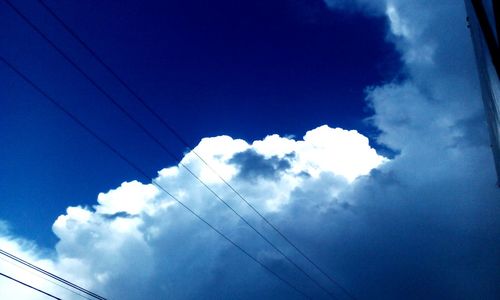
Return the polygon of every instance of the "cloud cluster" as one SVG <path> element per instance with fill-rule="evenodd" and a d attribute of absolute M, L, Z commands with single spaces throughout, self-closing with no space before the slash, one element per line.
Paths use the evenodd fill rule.
<path fill-rule="evenodd" d="M 495 177 L 470 41 L 466 26 L 463 3 L 453 0 L 435 1 L 375 0 L 342 1 L 327 0 L 332 9 L 361 9 L 360 13 L 378 14 L 386 17 L 388 25 L 387 39 L 397 46 L 404 63 L 401 80 L 367 88 L 367 104 L 374 112 L 369 121 L 381 132 L 376 141 L 399 153 L 389 161 L 369 146 L 368 140 L 357 132 L 323 126 L 310 131 L 300 140 L 271 135 L 260 141 L 249 143 L 226 136 L 203 139 L 195 150 L 269 219 L 326 270 L 360 299 L 497 299 L 500 295 L 500 256 L 498 252 L 500 244 L 500 191 L 495 186 Z M 134 181 L 99 195 L 95 207 L 71 207 L 54 222 L 53 231 L 61 239 L 50 256 L 40 252 L 34 245 L 10 236 L 6 230 L 1 234 L 0 245 L 33 261 L 113 299 L 180 298 L 294 299 L 301 297 L 268 274 L 151 184 Z M 263 242 L 179 165 L 160 170 L 156 181 L 267 265 L 313 297 L 326 297 L 317 288 Z M 342 299 L 342 293 L 302 259 L 259 219 L 191 152 L 185 155 L 182 162 L 205 181 L 224 199 L 316 278 Z M 8 290 L 5 281 L 0 281 L 0 297 Z M 68 298 L 79 298 L 69 293 Z"/>
<path fill-rule="evenodd" d="M 251 272 L 245 277 L 257 281 L 260 276 L 271 282 L 264 285 L 278 286 L 279 295 L 298 296 L 257 266 L 183 208 L 155 185 L 133 181 L 123 183 L 120 187 L 98 195 L 95 207 L 69 207 L 65 215 L 60 216 L 53 225 L 53 231 L 60 240 L 56 248 L 57 257 L 48 267 L 59 272 L 77 267 L 79 277 L 84 279 L 84 284 L 114 298 L 125 299 L 141 298 L 144 294 L 159 297 L 167 295 L 176 298 L 202 297 L 209 294 L 206 284 L 212 286 L 212 292 L 224 293 L 216 290 L 226 289 L 228 298 L 236 292 L 227 286 L 228 277 L 239 268 L 250 268 Z M 357 178 L 388 161 L 370 147 L 368 139 L 357 132 L 322 126 L 306 133 L 302 141 L 273 135 L 252 144 L 226 136 L 203 139 L 195 149 L 184 156 L 182 164 L 195 173 L 233 207 L 256 226 L 266 230 L 261 221 L 195 154 L 200 156 L 233 186 L 244 194 L 261 213 L 274 216 L 277 222 L 291 222 L 285 216 L 293 212 L 300 216 L 300 211 L 309 210 L 313 213 L 318 209 L 325 213 L 330 210 L 341 209 L 348 203 L 342 203 L 335 197 Z M 255 241 L 259 237 L 243 226 L 242 222 L 202 185 L 183 167 L 179 165 L 160 170 L 154 181 L 241 245 L 261 261 L 285 270 L 291 277 L 296 275 L 284 259 L 263 242 Z M 245 288 L 245 292 L 257 296 L 260 292 L 264 298 L 269 288 L 255 289 L 254 284 Z M 234 289 L 241 289 L 240 283 L 235 283 Z M 294 200 L 298 197 L 311 199 Z"/>

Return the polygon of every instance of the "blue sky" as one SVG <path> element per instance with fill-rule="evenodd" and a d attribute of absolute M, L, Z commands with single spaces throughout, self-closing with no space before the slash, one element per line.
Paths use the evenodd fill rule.
<path fill-rule="evenodd" d="M 82 3 L 48 2 L 56 12 L 162 115 L 169 120 L 191 144 L 195 144 L 203 137 L 224 134 L 249 140 L 261 138 L 271 133 L 300 136 L 310 129 L 324 124 L 357 130 L 369 134 L 375 131 L 362 121 L 369 113 L 364 104 L 364 88 L 392 79 L 397 71 L 399 59 L 392 45 L 383 39 L 387 25 L 382 17 L 373 18 L 330 11 L 322 1 L 282 1 L 250 2 L 216 1 L 208 5 L 204 2 L 169 1 L 154 3 L 86 1 Z M 7 83 L 2 90 L 1 134 L 4 138 L 1 156 L 2 182 L 0 188 L 0 197 L 10 201 L 2 201 L 3 218 L 14 225 L 16 231 L 47 245 L 56 241 L 49 229 L 53 219 L 69 205 L 92 204 L 97 194 L 137 175 L 5 68 L 2 66 L 2 81 Z M 102 133 L 113 143 L 122 148 L 152 174 L 173 162 L 109 104 L 107 100 L 8 8 L 2 11 L 2 53 L 43 87 Z M 91 59 L 37 3 L 22 1 L 16 5 L 89 72 L 101 80 L 108 90 L 127 107 L 138 112 L 142 121 L 155 128 L 156 123 Z M 155 132 L 180 155 L 183 149 L 168 133 L 161 129 Z M 25 177 L 28 170 L 33 176 Z"/>
<path fill-rule="evenodd" d="M 35 23 L 181 158 L 182 164 L 171 159 L 113 107 L 6 6 L 0 2 L 0 53 L 150 174 L 152 178 L 259 260 L 310 297 L 324 299 L 328 296 L 261 239 L 185 171 L 185 165 L 337 298 L 346 299 L 345 294 L 281 239 L 196 157 L 198 153 L 280 230 L 358 299 L 495 299 L 499 297 L 500 191 L 495 185 L 495 173 L 464 7 L 460 1 L 353 0 L 193 1 L 88 1 L 76 3 L 50 0 L 45 2 L 196 148 L 189 152 L 125 92 L 35 1 L 13 1 Z M 235 299 L 301 299 L 300 295 L 259 267 L 112 154 L 12 73 L 5 65 L 0 65 L 0 247 L 111 299 Z M 67 299 L 78 299 L 75 295 L 0 261 L 0 270 Z M 44 299 L 3 279 L 0 283 L 0 298 Z"/>

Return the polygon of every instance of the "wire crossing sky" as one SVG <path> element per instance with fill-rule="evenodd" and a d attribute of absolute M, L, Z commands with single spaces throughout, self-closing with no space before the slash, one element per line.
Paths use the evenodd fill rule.
<path fill-rule="evenodd" d="M 112 70 L 110 66 L 103 61 L 61 18 L 41 0 L 37 1 L 82 45 L 106 70 L 112 74 L 114 78 L 118 80 L 123 87 L 129 92 L 168 130 L 190 151 L 196 155 L 200 160 L 204 164 L 226 185 L 260 217 L 303 257 L 324 275 L 336 286 L 352 299 L 356 299 L 349 292 L 315 263 L 306 255 L 293 243 L 249 202 L 211 166 L 203 159 L 183 137 L 143 99 L 120 77 Z M 312 278 L 300 267 L 266 238 L 242 217 L 216 193 L 188 168 L 177 157 L 162 144 L 158 144 L 176 161 L 192 175 L 248 225 L 272 246 L 276 250 L 317 285 L 331 295 L 324 287 Z M 147 132 L 148 136 L 151 136 L 148 130 Z M 158 141 L 155 137 L 153 140 Z M 120 110 L 123 110 L 120 105 Z"/>
<path fill-rule="evenodd" d="M 162 186 L 154 181 L 154 179 L 149 177 L 142 169 L 132 162 L 119 151 L 108 143 L 82 122 L 75 116 L 57 101 L 51 97 L 10 63 L 0 56 L 0 60 L 15 72 L 24 80 L 65 114 L 73 120 L 85 130 L 130 166 L 146 179 L 150 181 L 161 190 L 173 199 L 197 218 L 208 226 L 218 234 L 251 259 L 261 266 L 271 274 L 297 292 L 306 298 L 310 298 L 305 293 L 297 288 L 285 279 L 265 265 L 233 241 L 226 235 L 209 223 L 203 218 L 169 192 Z"/>
<path fill-rule="evenodd" d="M 496 298 L 498 273 L 499 197 L 481 102 L 478 78 L 463 4 L 448 0 L 439 2 L 306 0 L 235 1 L 137 1 L 68 3 L 56 0 L 18 1 L 0 0 L 0 72 L 0 137 L 0 199 L 0 248 L 50 272 L 112 299 L 300 299 L 304 298 L 373 299 L 429 298 L 444 299 Z M 0 259 L 3 274 L 63 299 L 80 299 L 82 295 L 37 277 L 16 265 Z M 47 296 L 9 280 L 0 281 L 0 298 L 42 299 Z M 55 107 L 39 101 L 45 96 Z M 485 0 L 486 11 L 494 7 Z"/>
<path fill-rule="evenodd" d="M 51 298 L 56 299 L 63 300 L 51 294 L 37 288 L 23 282 L 12 277 L 7 275 L 0 272 L 0 276 L 2 276 L 17 283 L 27 287 L 45 295 Z"/>
<path fill-rule="evenodd" d="M 21 264 L 45 275 L 60 282 L 61 283 L 66 285 L 74 289 L 93 297 L 95 299 L 105 300 L 105 298 L 94 293 L 75 284 L 71 282 L 49 272 L 30 263 L 4 250 L 0 249 L 0 254 Z M 68 288 L 62 286 L 57 283 L 53 282 L 53 283 L 66 289 Z M 76 293 L 78 296 L 83 296 L 77 293 Z M 83 297 L 89 299 L 91 298 Z M 69 290 L 73 292 L 73 290 Z"/>
<path fill-rule="evenodd" d="M 187 80 L 179 86 L 177 82 L 182 79 L 181 72 L 187 72 L 186 68 L 190 65 L 182 65 L 181 64 L 179 72 L 173 70 L 172 67 L 164 68 L 159 65 L 157 67 L 153 68 L 143 60 L 143 68 L 156 72 L 176 72 L 177 79 L 170 82 L 158 83 L 159 84 L 166 87 L 173 86 L 173 90 L 176 91 L 184 90 L 195 91 L 200 90 L 201 93 L 207 94 L 203 101 L 200 101 L 188 94 L 176 95 L 173 94 L 167 98 L 171 101 L 158 102 L 158 97 L 151 94 L 152 89 L 143 88 L 144 83 L 148 84 L 156 82 L 151 78 L 136 78 L 126 77 L 133 83 L 145 98 L 152 100 L 152 105 L 158 109 L 158 114 L 168 117 L 171 122 L 176 125 L 177 129 L 185 135 L 188 144 L 196 144 L 201 137 L 211 134 L 216 134 L 221 133 L 230 134 L 234 132 L 237 135 L 244 138 L 247 137 L 255 138 L 264 136 L 270 132 L 269 130 L 276 132 L 272 127 L 276 127 L 276 125 L 270 126 L 265 123 L 281 124 L 290 123 L 289 129 L 285 129 L 283 134 L 302 134 L 314 126 L 322 125 L 329 120 L 331 120 L 331 116 L 325 112 L 330 111 L 335 111 L 335 109 L 328 109 L 324 107 L 318 107 L 309 111 L 304 111 L 304 107 L 299 106 L 295 107 L 295 103 L 300 103 L 294 100 L 291 100 L 288 89 L 279 88 L 280 84 L 276 85 L 276 90 L 268 90 L 268 88 L 262 87 L 266 89 L 261 92 L 263 96 L 275 99 L 271 102 L 263 99 L 260 96 L 253 98 L 256 99 L 262 99 L 255 102 L 255 105 L 249 105 L 251 102 L 244 101 L 240 102 L 236 102 L 230 99 L 236 99 L 241 97 L 235 94 L 232 97 L 229 93 L 226 97 L 219 97 L 217 90 L 210 91 L 208 90 L 206 92 L 199 89 L 205 89 L 198 84 L 205 81 L 208 89 L 216 88 L 222 83 L 227 82 L 227 79 L 221 80 L 211 75 L 205 76 L 208 78 L 192 79 Z M 114 115 L 110 109 L 95 110 L 91 104 L 95 104 L 98 107 L 102 106 L 101 99 L 97 92 L 88 87 L 80 85 L 81 79 L 70 72 L 64 66 L 65 62 L 59 58 L 48 53 L 51 60 L 47 58 L 43 61 L 50 62 L 51 67 L 59 70 L 62 66 L 62 72 L 54 72 L 54 74 L 61 74 L 64 81 L 60 78 L 53 82 L 45 82 L 44 78 L 42 81 L 52 88 L 56 88 L 64 86 L 68 87 L 72 86 L 79 91 L 81 86 L 83 89 L 81 95 L 88 95 L 80 99 L 89 105 L 88 108 L 78 107 L 78 98 L 80 94 L 72 95 L 68 89 L 67 92 L 61 90 L 64 99 L 68 99 L 70 105 L 77 104 L 75 108 L 80 113 L 92 123 L 99 127 L 104 132 L 115 142 L 121 145 L 123 144 L 127 144 L 127 139 L 121 138 L 121 134 L 116 134 L 123 130 L 130 130 L 129 135 L 140 136 L 140 133 L 126 124 L 122 123 L 122 118 L 115 114 Z M 83 178 L 81 170 L 74 173 L 76 174 L 62 174 L 67 171 L 57 170 L 57 167 L 52 169 L 54 171 L 53 176 L 45 176 L 46 180 L 50 181 L 55 180 L 61 176 L 75 176 L 77 177 L 82 176 L 81 181 L 85 181 L 87 183 L 88 189 L 82 190 L 82 194 L 76 197 L 80 200 L 75 199 L 73 203 L 84 203 L 96 195 L 91 191 L 108 189 L 128 178 L 133 178 L 133 175 L 131 174 L 117 163 L 114 159 L 109 159 L 108 157 L 96 160 L 97 159 L 94 155 L 78 154 L 78 159 L 73 159 L 73 155 L 69 155 L 62 153 L 57 154 L 57 162 L 49 161 L 47 159 L 52 156 L 46 156 L 45 159 L 48 165 L 56 166 L 60 165 L 75 166 L 75 171 L 77 168 L 76 164 L 82 164 L 83 169 L 89 167 L 95 164 L 100 166 L 100 172 L 94 172 L 93 176 Z M 128 152 L 143 161 L 149 172 L 154 172 L 160 168 L 171 162 L 171 160 L 164 158 L 160 151 L 155 150 L 151 145 L 146 143 L 147 147 L 141 149 L 145 154 L 138 152 L 136 148 L 129 146 L 125 146 Z M 283 103 L 289 103 L 288 107 L 292 110 L 294 114 L 299 114 L 296 116 L 286 120 L 281 120 L 280 114 L 276 114 L 275 107 L 266 107 L 260 104 L 263 103 L 277 103 L 280 98 Z M 294 43 L 302 43 L 298 38 L 302 37 L 309 40 L 302 42 L 309 44 L 314 43 L 318 43 L 325 40 L 328 32 L 317 32 L 318 36 L 315 37 L 306 32 L 299 36 L 294 29 L 293 36 Z M 239 116 L 238 118 L 246 118 L 242 112 L 248 112 L 248 119 L 256 115 L 267 119 L 268 121 L 261 120 L 257 122 L 241 122 L 234 119 L 235 114 L 227 113 L 221 114 L 221 110 L 217 107 L 217 103 L 226 110 L 236 111 Z M 74 54 L 77 54 L 78 60 L 82 62 L 90 73 L 94 74 L 94 71 L 98 71 L 97 74 L 98 78 L 102 77 L 102 71 L 95 68 L 95 61 L 89 61 L 87 63 L 86 57 L 78 52 L 70 51 Z M 243 94 L 248 96 L 248 92 L 257 91 L 253 88 L 246 87 L 241 89 L 236 88 L 243 83 L 234 82 L 230 84 L 232 93 Z M 280 63 L 280 66 L 276 65 L 286 74 L 290 73 L 286 69 L 289 60 L 281 62 L 273 57 L 264 56 L 258 53 L 253 54 L 263 59 L 274 61 L 275 64 Z M 148 48 L 147 52 L 156 51 L 155 49 L 162 48 L 161 52 L 166 51 L 181 51 L 178 53 L 189 53 L 183 50 L 176 50 L 176 48 L 171 46 L 171 40 L 167 44 L 163 45 L 158 44 L 154 47 Z M 145 115 L 140 113 L 144 111 L 138 107 L 136 107 L 131 103 L 126 102 L 126 108 L 136 111 L 141 117 L 141 121 L 145 122 L 148 126 L 155 125 L 149 119 L 144 117 Z M 383 27 L 383 23 L 376 25 L 371 23 L 375 23 L 377 22 L 367 21 L 368 23 L 359 24 L 360 30 L 368 30 L 381 31 Z M 67 137 L 50 138 L 50 140 L 65 140 L 64 147 L 71 147 L 72 141 L 81 141 L 80 137 L 69 138 L 66 136 L 71 136 L 71 133 L 67 134 L 63 134 Z M 126 74 L 128 75 L 144 73 L 144 72 L 135 70 L 133 73 L 123 69 L 124 65 L 118 68 L 112 59 L 105 59 L 113 65 L 114 69 L 121 74 Z M 41 113 L 46 117 L 42 118 L 38 118 L 34 116 L 29 116 L 33 120 L 40 120 L 40 122 L 51 126 L 52 119 L 47 119 L 47 117 L 52 118 L 53 113 L 49 111 L 46 113 Z M 356 100 L 359 107 L 363 102 L 362 88 L 363 89 L 365 85 L 360 83 L 359 89 L 354 89 L 349 85 L 342 85 L 348 90 L 358 90 L 359 95 Z M 171 146 L 178 156 L 181 156 L 184 149 L 184 145 L 181 147 L 176 143 L 162 139 L 167 145 Z M 43 49 L 43 40 L 37 40 L 34 34 L 27 31 L 25 33 L 21 33 L 19 36 L 27 35 L 34 39 L 29 41 L 30 45 L 40 45 Z M 283 16 L 283 20 L 278 22 L 299 22 L 294 26 L 303 26 L 299 23 L 302 22 L 300 18 L 296 20 L 293 14 L 289 16 Z M 23 5 L 23 3 L 16 3 L 29 15 L 31 15 L 32 10 L 37 8 L 35 2 L 34 5 Z M 336 105 L 334 101 L 332 102 L 329 97 L 325 96 L 324 95 L 323 100 L 316 102 L 319 106 L 330 105 Z M 326 59 L 325 56 L 326 48 L 324 51 L 320 48 L 317 49 L 324 52 L 316 58 L 323 65 L 332 59 L 330 58 Z M 54 28 L 49 28 L 49 34 L 54 37 L 64 37 L 64 34 L 60 32 L 55 32 L 52 30 L 60 28 L 56 23 Z M 27 166 L 38 166 L 38 163 L 30 162 L 29 157 L 37 157 L 37 153 L 32 155 L 26 155 L 24 162 Z M 53 148 L 47 148 L 43 145 L 38 145 L 45 151 L 52 153 L 59 151 L 63 147 Z M 46 206 L 38 205 L 37 210 L 42 212 L 46 212 L 50 214 L 53 210 Z M 207 68 L 207 70 L 216 70 L 218 69 L 201 62 L 195 67 L 200 68 Z M 379 50 L 382 55 L 391 55 L 391 51 L 387 51 L 390 47 L 386 46 Z M 17 110 L 22 108 L 18 106 L 7 106 L 12 108 L 13 110 L 7 113 L 12 116 L 15 116 Z M 310 70 L 310 65 L 304 62 L 297 61 L 297 67 L 302 67 Z M 300 49 L 295 45 L 282 45 L 291 52 L 298 51 L 292 49 Z M 320 28 L 326 26 L 329 30 L 333 30 L 338 27 L 337 24 L 326 24 L 319 27 Z M 73 15 L 76 11 L 66 12 L 63 11 L 63 15 L 67 16 L 69 19 L 73 19 Z M 312 121 L 309 122 L 296 122 L 291 120 L 299 118 L 299 115 L 301 119 L 308 118 Z M 207 64 L 214 58 L 211 54 L 215 49 L 209 53 L 206 53 L 206 59 Z M 145 27 L 148 20 L 152 22 L 151 18 L 136 20 Z M 102 12 L 108 21 L 115 14 L 108 14 L 105 8 Z M 71 43 L 71 40 L 64 40 L 63 44 L 68 45 L 70 50 L 75 50 Z M 208 86 L 208 79 L 218 80 L 219 84 Z M 207 72 L 199 69 L 199 71 L 188 72 L 191 74 L 198 74 L 201 76 Z M 47 184 L 40 183 L 37 188 L 44 189 L 51 184 L 48 181 Z M 86 40 L 93 45 L 99 45 L 102 43 L 87 38 Z M 24 25 L 20 21 L 19 24 L 14 27 L 23 31 Z M 240 32 L 237 36 L 250 38 L 251 33 L 247 32 L 243 36 Z M 246 47 L 241 48 L 238 44 L 234 44 L 235 49 L 235 53 L 240 53 L 236 49 L 246 49 Z M 311 76 L 307 76 L 309 79 L 318 78 L 324 81 L 323 77 L 321 77 L 319 75 Z M 214 47 L 220 47 L 212 40 L 207 46 Z M 219 31 L 221 24 L 214 23 L 213 25 L 215 30 Z M 290 84 L 286 83 L 287 86 L 298 87 L 305 84 L 300 85 L 290 82 Z M 199 122 L 200 126 L 195 126 L 186 123 L 187 121 L 192 122 Z M 296 91 L 290 94 L 296 95 L 298 97 L 305 92 Z M 191 117 L 187 118 L 181 113 L 175 113 L 175 111 L 181 112 L 185 111 Z M 27 199 L 31 198 L 31 195 L 26 194 L 20 197 L 22 199 Z M 295 57 L 302 56 L 302 53 L 289 53 Z M 72 26 L 80 32 L 85 33 L 79 26 Z M 161 74 L 150 74 L 158 79 L 166 77 L 163 76 L 155 76 Z M 153 7 L 146 6 L 145 8 L 149 10 L 158 11 Z M 41 62 L 37 58 L 33 57 L 34 63 L 37 64 Z M 12 176 L 8 176 L 13 182 L 17 175 L 12 174 Z M 67 84 L 59 85 L 55 85 L 55 82 L 67 82 Z M 193 45 L 188 47 L 194 50 L 200 46 Z M 359 61 L 359 64 L 365 66 L 367 65 L 365 61 Z M 33 73 L 36 77 L 36 72 L 32 67 L 28 66 L 28 69 L 34 71 Z M 74 147 L 75 150 L 81 148 L 77 142 Z M 275 54 L 282 58 L 282 50 Z M 248 62 L 248 66 L 256 66 L 256 64 L 252 62 Z M 234 36 L 234 34 L 230 32 L 225 32 L 226 35 L 230 36 Z M 100 120 L 114 120 L 117 122 L 104 122 Z M 282 77 L 274 74 L 272 77 L 278 79 Z M 240 77 L 230 76 L 228 77 L 240 80 L 244 78 L 238 79 Z M 241 126 L 246 123 L 251 125 L 251 129 L 246 126 Z M 322 72 L 322 69 L 317 69 L 317 71 L 311 70 L 311 72 Z M 349 71 L 355 66 L 351 63 L 349 67 Z M 348 73 L 344 73 L 342 76 L 347 79 Z M 18 149 L 23 147 L 18 147 L 13 144 L 8 144 Z M 57 210 L 57 203 L 54 208 L 60 213 L 61 207 Z M 104 41 L 109 40 L 108 38 L 103 38 L 98 41 Z M 184 45 L 180 40 L 177 44 L 178 46 Z M 361 45 L 353 47 L 355 49 L 361 49 Z M 328 87 L 329 91 L 336 92 L 333 88 Z M 158 136 L 166 137 L 162 131 Z M 191 37 L 189 33 L 186 33 L 185 38 Z M 128 59 L 131 66 L 136 64 Z M 197 59 L 202 59 L 199 53 L 195 55 L 199 58 Z M 249 81 L 248 81 L 249 86 L 256 86 Z M 347 109 L 348 107 L 342 104 L 342 109 Z M 176 110 L 170 109 L 171 105 L 173 107 L 177 106 Z M 104 180 L 104 176 L 111 179 L 109 181 Z M 26 53 L 22 54 L 25 58 L 29 57 Z M 110 58 L 104 52 L 104 58 Z M 359 123 L 358 118 L 351 118 Z M 302 80 L 302 74 L 299 78 L 295 78 L 298 80 Z M 311 25 L 304 24 L 305 28 L 309 27 Z M 324 114 L 324 117 L 321 117 L 316 114 Z M 92 188 L 95 184 L 101 187 Z M 57 5 L 58 9 L 62 9 L 61 5 Z M 74 190 L 69 186 L 67 186 L 68 190 Z M 27 49 L 32 49 L 31 46 L 27 45 Z M 104 113 L 103 117 L 96 114 Z M 184 28 L 181 25 L 174 28 Z M 374 84 L 378 80 L 374 78 L 373 80 Z M 110 89 L 115 84 L 109 84 Z M 354 105 L 354 99 L 349 105 Z M 40 128 L 39 126 L 34 126 L 33 129 Z M 260 62 L 258 65 L 265 64 L 265 62 Z M 256 28 L 260 32 L 263 28 Z M 229 68 L 229 61 L 225 62 Z M 113 11 L 117 11 L 113 8 L 108 8 Z M 148 28 L 153 29 L 157 27 L 153 26 Z M 184 88 L 181 86 L 191 84 Z M 213 94 L 213 96 L 208 97 L 208 94 Z M 63 198 L 69 198 L 62 195 L 60 196 Z M 39 18 L 35 16 L 35 22 Z M 175 16 L 173 16 L 172 22 L 175 20 Z M 100 26 L 104 28 L 108 28 L 108 26 Z M 264 39 L 261 43 L 267 43 Z M 251 72 L 247 76 L 253 76 Z M 372 76 L 377 77 L 376 72 Z M 28 127 L 32 123 L 26 123 Z M 332 16 L 331 21 L 336 19 Z M 102 186 L 105 181 L 109 182 Z M 189 30 L 190 25 L 185 28 Z M 178 61 L 181 62 L 186 59 L 182 59 Z M 37 105 L 32 107 L 38 109 Z M 358 108 L 351 110 L 358 111 Z M 171 11 L 173 15 L 176 11 Z M 328 17 L 328 22 L 330 22 L 330 17 Z M 24 65 L 22 61 L 20 67 Z M 98 179 L 103 176 L 103 180 Z M 127 99 L 127 97 L 120 97 L 121 98 Z M 203 40 L 198 40 L 199 42 L 203 42 Z M 42 203 L 45 201 L 40 201 L 38 203 Z M 36 203 L 32 203 L 32 205 L 37 205 Z M 179 7 L 180 10 L 185 8 Z M 194 10 L 192 13 L 197 14 Z M 126 48 L 120 47 L 121 50 Z M 123 55 L 128 56 L 125 52 Z M 5 136 L 9 135 L 8 131 Z M 170 5 L 174 5 L 173 1 Z M 36 10 L 38 12 L 42 12 L 40 10 Z M 83 24 L 89 23 L 87 22 L 81 23 Z M 194 24 L 191 26 L 199 26 Z M 159 32 L 157 36 L 161 36 Z M 143 43 L 139 43 L 136 45 L 140 45 Z M 140 59 L 140 55 L 136 57 Z M 41 108 L 42 112 L 45 108 Z M 37 218 L 37 216 L 33 216 L 33 218 Z M 47 51 L 43 50 L 44 54 Z M 190 63 L 187 60 L 186 64 Z M 113 93 L 116 91 L 113 88 Z M 89 109 L 93 110 L 91 113 Z M 21 131 L 25 129 L 20 128 Z M 114 175 L 119 174 L 118 177 Z M 113 57 L 117 58 L 114 54 Z M 26 62 L 29 60 L 23 60 Z M 106 79 L 104 82 L 108 82 Z M 268 32 L 267 30 L 263 32 Z M 327 72 L 331 71 L 325 70 Z M 241 74 L 246 74 L 247 72 Z M 9 195 L 4 196 L 9 197 Z"/>
<path fill-rule="evenodd" d="M 317 286 L 333 298 L 334 296 L 322 285 L 313 278 L 280 249 L 274 245 L 274 243 L 267 238 L 243 217 L 237 212 L 212 189 L 195 174 L 177 157 L 148 130 L 117 102 L 117 100 L 112 97 L 86 73 L 58 47 L 50 40 L 28 19 L 9 1 L 5 0 L 6 3 L 38 33 L 45 40 L 73 66 L 100 91 L 101 91 L 106 98 L 111 101 L 113 105 L 121 111 L 149 137 L 184 168 L 212 194 L 235 214 L 256 233 L 289 262 L 309 279 L 314 282 Z M 350 297 L 353 298 L 348 291 L 329 276 L 326 277 Z M 299 253 L 303 256 L 310 262 L 312 261 L 299 250 Z M 250 205 L 250 206 L 260 217 L 264 217 L 261 214 L 256 211 L 254 207 Z M 206 164 L 206 161 L 194 152 L 199 159 Z M 319 269 L 323 274 L 327 274 L 317 266 L 317 264 L 313 263 L 314 266 Z M 245 202 L 248 206 L 249 203 L 238 193 L 237 193 Z M 224 179 L 223 182 L 235 191 Z M 271 227 L 284 237 L 274 226 Z M 270 223 L 267 219 L 263 218 L 269 225 Z M 298 250 L 296 246 L 292 244 L 294 248 Z M 289 243 L 290 243 L 288 239 L 284 239 Z M 182 138 L 181 142 L 185 141 Z M 145 175 L 145 174 L 142 170 L 142 174 Z M 217 173 L 218 177 L 222 179 Z M 144 105 L 143 101 L 140 102 Z M 167 194 L 171 195 L 168 191 Z"/>

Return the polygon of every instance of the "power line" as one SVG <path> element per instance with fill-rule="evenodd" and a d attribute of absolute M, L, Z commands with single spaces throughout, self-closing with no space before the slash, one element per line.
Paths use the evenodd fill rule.
<path fill-rule="evenodd" d="M 50 297 L 55 299 L 62 300 L 62 299 L 55 296 L 49 293 L 35 287 L 26 283 L 9 276 L 5 274 L 0 272 L 0 276 L 2 276 L 30 288 L 46 295 Z"/>
<path fill-rule="evenodd" d="M 2 56 L 0 56 L 0 60 L 27 83 L 73 121 L 107 148 L 142 176 L 178 203 L 184 208 L 198 219 L 204 223 L 210 228 L 256 263 L 266 270 L 289 287 L 304 297 L 309 298 L 306 294 L 267 266 L 215 227 L 194 211 L 187 205 L 165 189 L 162 185 L 158 183 L 141 168 L 134 163 L 118 150 L 109 143 L 107 142 L 66 108 L 43 90 L 13 65 Z"/>
<path fill-rule="evenodd" d="M 141 104 L 175 137 L 221 180 L 233 192 L 263 220 L 269 226 L 303 257 L 332 283 L 343 291 L 348 296 L 352 299 L 356 299 L 352 294 L 311 259 L 287 237 L 246 199 L 242 194 L 238 191 L 200 155 L 195 150 L 169 122 L 155 111 L 149 104 L 106 63 L 104 61 L 93 49 L 50 8 L 43 0 L 38 0 L 41 6 L 55 19 L 62 25 L 64 29 L 86 49 L 97 61 Z"/>
<path fill-rule="evenodd" d="M 31 274 L 46 281 L 58 286 L 83 298 L 90 300 L 93 300 L 71 289 L 64 286 L 65 285 L 60 284 L 55 281 L 49 279 L 40 275 L 39 274 L 32 271 L 27 268 L 24 268 L 2 257 L 0 257 L 0 259 L 13 266 Z"/>
<path fill-rule="evenodd" d="M 75 284 L 67 280 L 47 271 L 28 262 L 4 250 L 0 249 L 0 254 L 1 254 L 26 266 L 41 273 L 58 281 L 67 285 L 88 295 L 100 300 L 105 300 L 107 299 L 103 297 L 86 289 Z M 0 59 L 5 62 L 3 58 Z"/>
<path fill-rule="evenodd" d="M 53 48 L 87 80 L 100 92 L 104 95 L 107 100 L 112 104 L 131 121 L 147 136 L 155 142 L 164 151 L 175 160 L 192 176 L 229 209 L 241 220 L 248 226 L 261 238 L 298 270 L 303 274 L 317 286 L 332 298 L 336 297 L 319 282 L 311 276 L 301 267 L 296 263 L 270 240 L 266 237 L 241 215 L 211 188 L 186 165 L 182 163 L 181 158 L 172 152 L 139 121 L 130 113 L 113 97 L 62 50 L 51 40 L 32 22 L 8 0 L 3 0 L 10 8 L 14 10 L 18 16 L 22 18 L 25 22 Z M 244 201 L 249 205 L 250 205 L 245 199 Z M 199 155 L 198 157 L 204 161 Z M 236 191 L 234 187 L 232 191 Z M 221 179 L 223 178 L 219 175 Z"/>

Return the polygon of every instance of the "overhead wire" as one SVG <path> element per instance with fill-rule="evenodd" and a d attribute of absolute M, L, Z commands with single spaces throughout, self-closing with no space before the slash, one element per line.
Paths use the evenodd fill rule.
<path fill-rule="evenodd" d="M 86 72 L 60 48 L 27 17 L 15 6 L 8 0 L 3 1 L 40 36 L 44 40 L 53 48 L 88 81 L 114 106 L 122 113 L 133 123 L 147 136 L 152 140 L 166 153 L 175 160 L 179 161 L 179 165 L 183 168 L 238 217 L 241 220 L 248 226 L 261 238 L 299 271 L 303 274 L 318 287 L 332 298 L 336 298 L 333 294 L 294 261 L 270 240 L 265 236 L 254 226 L 240 214 L 226 201 L 198 176 L 175 154 L 171 151 L 157 138 L 139 121 L 129 112 L 112 96 Z M 244 201 L 249 205 L 248 201 Z M 198 155 L 200 159 L 204 160 Z M 223 178 L 219 175 L 221 179 Z"/>
<path fill-rule="evenodd" d="M 0 61 L 6 65 L 15 73 L 57 108 L 66 115 L 73 121 L 127 164 L 139 174 L 158 188 L 179 204 L 199 220 L 208 226 L 212 230 L 256 263 L 266 270 L 272 275 L 289 287 L 307 299 L 310 297 L 290 282 L 278 274 L 247 251 L 221 231 L 215 227 L 204 218 L 193 210 L 186 204 L 177 198 L 154 179 L 148 175 L 145 171 L 129 159 L 126 156 L 100 136 L 93 130 L 84 123 L 75 115 L 59 102 L 52 97 L 12 64 L 2 56 L 0 56 Z"/>
<path fill-rule="evenodd" d="M 6 278 L 16 282 L 27 287 L 39 292 L 48 296 L 54 299 L 62 300 L 62 299 L 51 294 L 33 286 L 17 279 L 13 277 L 7 275 L 1 272 L 0 271 L 0 276 L 2 276 Z"/>
<path fill-rule="evenodd" d="M 69 286 L 90 296 L 97 299 L 102 300 L 107 300 L 106 298 L 101 296 L 82 287 L 72 282 L 65 279 L 45 270 L 26 261 L 0 248 L 0 254 L 5 256 L 26 266 L 41 273 L 58 281 Z M 4 58 L 2 56 L 1 60 L 5 62 Z"/>
<path fill-rule="evenodd" d="M 146 100 L 142 97 L 97 54 L 77 33 L 42 0 L 38 0 L 39 4 L 77 41 L 89 52 L 91 56 L 113 76 L 143 107 L 157 119 L 160 123 L 165 128 L 192 153 L 236 195 L 240 199 L 284 240 L 315 268 L 333 284 L 339 288 L 351 299 L 356 299 L 353 294 L 344 287 L 335 279 L 316 263 L 306 254 L 271 222 L 235 188 L 200 155 L 195 151 L 193 146 L 184 139 L 180 133 L 163 117 L 156 112 Z"/>
<path fill-rule="evenodd" d="M 90 300 L 94 300 L 92 299 L 87 297 L 65 286 L 38 274 L 28 268 L 19 266 L 13 262 L 6 259 L 2 257 L 0 257 L 0 261 L 1 260 L 17 268 L 33 275 L 37 277 L 53 284 L 83 298 Z"/>

